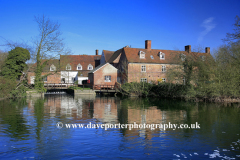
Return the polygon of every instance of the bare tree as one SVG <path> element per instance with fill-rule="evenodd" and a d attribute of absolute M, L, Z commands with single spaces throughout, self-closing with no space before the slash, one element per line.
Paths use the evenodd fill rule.
<path fill-rule="evenodd" d="M 35 52 L 36 62 L 37 64 L 35 72 L 35 88 L 40 91 L 44 90 L 43 89 L 43 83 L 41 75 L 46 64 L 47 64 L 48 60 L 52 59 L 59 58 L 58 56 L 61 54 L 67 54 L 69 51 L 65 49 L 64 42 L 63 44 L 63 39 L 61 38 L 60 25 L 59 23 L 51 21 L 49 18 L 44 15 L 43 16 L 35 17 L 35 21 L 36 21 L 38 25 L 39 34 L 36 38 L 35 36 L 34 45 L 36 50 Z M 41 60 L 45 60 L 44 62 Z"/>

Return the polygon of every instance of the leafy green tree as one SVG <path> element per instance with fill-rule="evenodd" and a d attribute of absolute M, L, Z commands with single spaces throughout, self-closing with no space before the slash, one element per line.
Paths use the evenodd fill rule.
<path fill-rule="evenodd" d="M 30 59 L 30 54 L 28 50 L 20 47 L 16 47 L 16 48 L 10 51 L 5 62 L 4 66 L 3 66 L 1 71 L 1 75 L 7 78 L 14 80 L 19 79 L 22 74 L 23 71 L 26 66 L 27 68 L 26 61 Z"/>

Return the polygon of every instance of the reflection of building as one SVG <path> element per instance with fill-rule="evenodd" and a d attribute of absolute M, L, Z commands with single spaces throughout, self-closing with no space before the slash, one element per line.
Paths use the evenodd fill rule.
<path fill-rule="evenodd" d="M 139 124 L 144 123 L 150 124 L 153 123 L 155 124 L 163 122 L 162 121 L 163 116 L 164 118 L 164 112 L 163 112 L 155 106 L 154 106 L 152 107 L 151 107 L 147 109 L 142 110 L 138 109 L 134 109 L 130 108 L 128 110 L 128 122 L 131 123 L 135 122 Z"/>
<path fill-rule="evenodd" d="M 94 111 L 93 118 L 99 119 L 100 120 L 105 123 L 114 123 L 112 124 L 118 123 L 117 116 L 117 106 L 119 102 L 115 97 L 96 97 L 96 98 L 94 102 Z"/>
<path fill-rule="evenodd" d="M 179 125 L 186 117 L 187 116 L 186 111 L 182 110 L 173 110 L 175 111 L 167 110 L 161 110 L 156 107 L 158 106 L 154 106 L 146 108 L 131 108 L 134 106 L 129 106 L 128 111 L 128 124 L 134 124 L 134 122 L 139 125 L 140 124 L 168 124 L 169 122 L 172 124 L 177 124 Z M 150 139 L 155 136 L 160 136 L 160 137 L 164 136 L 165 130 L 157 128 L 154 130 L 149 129 L 151 128 L 137 128 L 139 129 L 126 130 L 126 136 L 128 137 L 137 136 L 143 137 L 146 139 Z M 166 129 L 169 130 L 173 130 L 171 129 Z"/>

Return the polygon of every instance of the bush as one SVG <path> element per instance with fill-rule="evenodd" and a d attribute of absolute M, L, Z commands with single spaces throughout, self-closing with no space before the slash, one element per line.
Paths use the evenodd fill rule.
<path fill-rule="evenodd" d="M 11 97 L 11 91 L 13 91 L 15 89 L 16 85 L 17 84 L 15 80 L 10 79 L 2 77 L 0 77 L 0 90 L 1 90 L 0 94 L 0 98 L 4 98 Z"/>

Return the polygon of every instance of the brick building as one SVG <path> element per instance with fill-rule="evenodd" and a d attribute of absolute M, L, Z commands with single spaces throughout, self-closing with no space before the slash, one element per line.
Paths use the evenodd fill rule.
<path fill-rule="evenodd" d="M 88 73 L 88 77 L 91 85 L 115 85 L 115 84 L 117 80 L 117 69 L 115 67 L 108 63 L 105 63 L 100 65 Z"/>
<path fill-rule="evenodd" d="M 61 83 L 61 74 L 59 64 L 59 60 L 53 59 L 48 61 L 44 60 L 43 59 L 42 64 L 45 63 L 45 68 L 44 66 L 42 74 L 44 83 L 48 84 L 57 83 Z M 27 77 L 29 85 L 30 84 L 34 84 L 35 76 L 35 72 L 34 72 L 36 69 L 36 63 L 35 63 L 28 72 Z"/>
<path fill-rule="evenodd" d="M 96 55 L 61 55 L 60 58 L 60 62 L 61 78 L 61 82 L 64 83 L 73 83 L 78 80 L 78 84 L 81 85 L 83 80 L 88 80 L 88 72 L 94 69 L 99 65 L 100 65 L 100 60 L 101 56 L 99 55 L 98 54 L 98 50 L 96 50 Z"/>
<path fill-rule="evenodd" d="M 189 55 L 196 55 L 203 58 L 211 57 L 210 52 L 210 48 L 206 46 L 205 53 L 199 53 L 191 51 L 191 45 L 185 46 L 185 51 L 166 50 L 160 49 L 151 49 L 151 40 L 145 40 L 145 49 L 135 48 L 131 48 L 127 46 L 120 49 L 115 52 L 108 61 L 108 62 L 114 66 L 119 69 L 118 76 L 118 83 L 133 82 L 153 82 L 159 81 L 163 82 L 167 81 L 166 75 L 167 71 L 174 67 L 179 66 L 179 61 Z"/>
<path fill-rule="evenodd" d="M 65 83 L 63 84 L 69 83 L 73 83 L 77 81 L 81 85 L 83 80 L 87 80 L 88 78 L 88 72 L 92 70 L 99 65 L 100 65 L 100 60 L 101 56 L 99 55 L 98 54 L 98 50 L 96 50 L 96 55 L 60 55 L 60 60 L 55 60 L 57 59 L 47 61 L 47 62 L 44 68 L 42 73 L 43 79 L 45 84 L 51 84 L 56 83 L 54 84 Z M 35 77 L 35 73 L 34 72 L 36 68 L 36 62 L 28 73 L 28 83 L 30 84 L 34 84 Z M 46 60 L 42 60 L 42 64 L 46 62 Z"/>
<path fill-rule="evenodd" d="M 109 60 L 112 56 L 114 53 L 114 51 L 103 50 L 102 53 L 101 57 L 100 64 L 104 64 L 108 62 L 109 62 Z"/>

